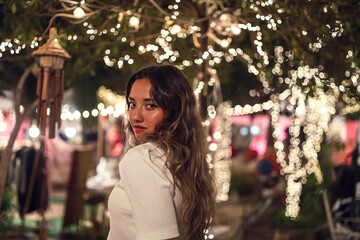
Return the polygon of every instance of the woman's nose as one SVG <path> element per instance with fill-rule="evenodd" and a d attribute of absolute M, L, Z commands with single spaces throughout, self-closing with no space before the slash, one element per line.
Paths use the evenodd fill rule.
<path fill-rule="evenodd" d="M 141 107 L 137 107 L 131 111 L 131 120 L 138 122 L 142 122 L 143 120 L 143 111 Z"/>

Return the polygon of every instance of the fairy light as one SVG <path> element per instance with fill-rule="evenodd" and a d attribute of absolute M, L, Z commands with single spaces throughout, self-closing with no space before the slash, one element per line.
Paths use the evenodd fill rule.
<path fill-rule="evenodd" d="M 180 24 L 176 23 L 179 16 L 180 2 L 176 2 L 168 7 L 171 12 L 170 16 L 164 16 L 165 23 L 159 35 L 155 40 L 155 44 L 156 48 L 150 49 L 141 45 L 140 44 L 138 54 L 144 54 L 148 52 L 153 52 L 152 56 L 155 58 L 156 62 L 161 63 L 167 61 L 174 63 L 179 59 L 180 55 L 178 51 L 173 50 L 172 42 L 176 40 L 171 35 L 181 38 L 186 38 L 191 35 L 195 35 L 195 38 L 201 37 L 199 34 L 200 28 L 193 24 Z M 222 34 L 228 37 L 218 42 L 224 49 L 229 47 L 233 37 L 240 35 L 242 30 L 253 31 L 257 31 L 258 36 L 254 43 L 257 47 L 258 53 L 263 59 L 263 66 L 269 63 L 267 54 L 262 48 L 262 34 L 259 26 L 255 26 L 250 23 L 244 24 L 238 22 L 237 17 L 240 16 L 240 8 L 231 14 L 223 13 L 220 11 L 208 12 L 214 16 L 213 20 L 210 24 L 210 28 L 217 34 Z M 232 51 L 231 55 L 220 52 L 220 56 L 213 56 L 208 59 L 211 67 L 221 63 L 222 57 L 228 62 L 233 61 L 237 55 L 249 60 L 249 72 L 258 76 L 265 86 L 269 86 L 262 72 L 258 70 L 256 66 L 251 63 L 251 57 L 242 56 L 236 53 L 241 51 Z M 133 27 L 138 27 L 140 21 L 139 17 L 135 15 L 130 11 L 125 11 L 120 13 L 116 27 L 110 28 L 109 31 L 115 35 L 119 34 L 116 29 L 121 27 L 122 16 L 126 15 L 130 16 L 129 25 Z M 114 58 L 106 54 L 103 58 L 105 64 L 109 67 L 114 67 L 123 68 L 125 63 L 131 64 L 135 63 L 133 57 L 126 61 L 123 57 Z M 93 28 L 91 24 L 84 22 L 83 26 L 88 28 L 87 32 L 91 41 L 97 36 L 107 34 L 108 30 L 99 31 Z M 182 69 L 193 65 L 194 63 L 198 65 L 203 63 L 203 59 L 199 58 L 194 60 L 183 60 L 178 67 Z M 123 42 L 127 41 L 126 36 L 117 38 Z M 264 18 L 268 21 L 273 21 L 268 15 Z M 132 41 L 129 46 L 135 46 L 136 42 Z M 268 87 L 264 92 L 269 92 Z"/>
<path fill-rule="evenodd" d="M 237 105 L 233 108 L 229 108 L 228 112 L 229 110 L 230 115 L 236 116 L 241 115 L 245 115 L 257 113 L 262 111 L 269 110 L 273 107 L 273 103 L 274 104 L 272 100 L 269 100 L 260 104 L 259 103 L 252 105 L 247 104 L 244 106 Z"/>
<path fill-rule="evenodd" d="M 335 104 L 338 99 L 338 94 L 333 91 L 324 92 L 323 88 L 324 82 L 322 79 L 324 76 L 318 68 L 311 68 L 308 66 L 302 66 L 297 69 L 289 71 L 289 88 L 281 94 L 272 96 L 273 106 L 271 116 L 271 123 L 274 129 L 273 136 L 276 140 L 274 146 L 277 152 L 277 161 L 281 167 L 281 174 L 286 176 L 287 184 L 286 193 L 287 197 L 286 202 L 286 211 L 285 215 L 296 219 L 300 210 L 299 206 L 302 189 L 302 184 L 306 183 L 306 178 L 309 174 L 314 173 L 318 183 L 322 182 L 323 178 L 318 159 L 318 154 L 322 140 L 323 133 L 327 131 L 329 122 L 332 114 L 335 114 Z M 287 163 L 284 143 L 279 140 L 280 128 L 278 121 L 280 113 L 280 101 L 288 100 L 289 104 L 287 108 L 291 113 L 291 123 L 289 129 L 290 139 L 290 143 Z M 299 79 L 306 83 L 312 78 L 315 83 L 315 96 L 310 97 L 295 83 Z M 303 129 L 305 140 L 301 136 L 301 126 Z M 303 163 L 304 159 L 307 162 Z"/>
<path fill-rule="evenodd" d="M 23 50 L 26 49 L 28 47 L 32 48 L 32 49 L 39 46 L 39 42 L 40 42 L 44 39 L 41 37 L 33 37 L 35 38 L 29 41 L 20 41 L 19 39 L 15 38 L 13 40 L 9 39 L 5 39 L 4 41 L 0 43 L 0 58 L 4 55 L 1 53 L 5 53 L 7 51 L 11 53 L 9 54 L 20 54 L 22 49 Z"/>
<path fill-rule="evenodd" d="M 276 46 L 274 50 L 275 63 L 271 70 L 279 84 L 286 85 L 290 88 L 279 95 L 274 95 L 269 101 L 259 104 L 230 107 L 226 109 L 228 115 L 237 115 L 250 114 L 272 109 L 272 123 L 274 127 L 274 136 L 278 134 L 277 130 L 278 126 L 276 120 L 280 113 L 280 101 L 291 100 L 288 108 L 292 113 L 292 122 L 291 131 L 292 137 L 290 158 L 293 163 L 286 163 L 283 143 L 276 141 L 275 145 L 278 153 L 278 160 L 282 167 L 282 172 L 288 176 L 288 205 L 287 212 L 289 216 L 295 216 L 298 211 L 298 195 L 301 190 L 298 180 L 305 181 L 303 176 L 311 172 L 315 172 L 317 179 L 321 181 L 317 160 L 317 152 L 321 138 L 321 133 L 326 130 L 326 125 L 329 119 L 329 115 L 334 113 L 334 104 L 340 95 L 342 99 L 347 105 L 341 111 L 344 115 L 359 111 L 359 106 L 356 102 L 356 98 L 347 92 L 350 87 L 354 87 L 360 95 L 359 76 L 359 70 L 352 58 L 354 53 L 350 50 L 347 57 L 351 64 L 351 69 L 345 72 L 345 80 L 338 84 L 327 77 L 320 68 L 316 69 L 305 66 L 292 70 L 288 76 L 282 76 L 288 73 L 281 68 L 286 61 L 290 66 L 295 54 L 291 50 L 287 51 L 281 46 Z M 285 12 L 272 1 L 245 1 L 256 18 L 258 23 L 239 23 L 240 9 L 227 14 L 220 10 L 221 6 L 209 8 L 207 13 L 210 17 L 209 31 L 212 35 L 207 36 L 214 40 L 215 44 L 199 54 L 195 59 L 183 59 L 173 45 L 177 38 L 185 39 L 192 36 L 194 40 L 194 45 L 200 44 L 197 40 L 206 36 L 200 34 L 200 27 L 196 26 L 196 22 L 183 23 L 179 12 L 182 6 L 180 0 L 176 0 L 167 6 L 169 14 L 164 17 L 164 25 L 156 38 L 147 44 L 135 42 L 131 35 L 118 36 L 120 27 L 128 25 L 137 29 L 140 25 L 140 17 L 131 11 L 119 12 L 117 24 L 107 29 L 98 30 L 86 21 L 82 26 L 86 28 L 87 38 L 91 40 L 101 36 L 114 35 L 120 43 L 128 44 L 138 50 L 138 54 L 151 54 L 158 63 L 167 62 L 177 63 L 180 69 L 201 64 L 208 60 L 210 68 L 225 61 L 230 62 L 239 58 L 245 62 L 249 72 L 257 77 L 262 84 L 264 93 L 269 94 L 272 90 L 271 85 L 263 69 L 269 65 L 269 56 L 264 47 L 263 38 L 264 30 L 276 31 L 283 21 L 270 14 L 264 14 L 265 7 L 272 6 L 277 13 L 281 14 Z M 42 39 L 37 37 L 30 41 L 23 42 L 15 38 L 14 40 L 7 39 L 0 43 L 0 59 L 6 51 L 10 54 L 20 54 L 24 48 L 37 48 Z M 241 48 L 233 48 L 232 43 L 233 38 L 241 35 L 243 31 L 249 31 L 256 36 L 252 43 L 255 47 L 256 51 L 253 56 L 246 55 Z M 111 50 L 104 52 L 103 60 L 106 66 L 122 68 L 126 65 L 134 64 L 135 59 L 125 52 L 124 56 L 111 56 Z M 116 108 L 113 101 L 109 100 L 113 104 L 105 103 L 106 108 L 86 110 L 80 114 L 84 118 L 104 113 L 119 116 L 125 111 L 125 103 Z M 304 94 L 295 85 L 297 79 L 303 79 L 302 85 L 307 92 L 311 81 L 315 81 L 317 98 L 304 98 Z M 344 24 L 337 20 L 334 24 L 327 26 L 331 37 L 336 38 L 342 36 L 344 29 Z M 323 40 L 319 37 L 307 46 L 312 52 L 319 52 L 323 46 Z M 80 115 L 63 107 L 62 119 L 77 119 Z M 307 140 L 303 145 L 299 145 L 298 131 L 300 126 L 306 128 Z M 310 171 L 298 168 L 300 159 L 299 155 L 304 155 L 308 162 L 305 166 Z M 199 81 L 194 92 L 197 98 L 204 87 L 205 82 Z M 73 41 L 78 39 L 77 35 L 69 35 L 63 34 L 58 37 Z M 215 87 L 218 81 L 211 77 L 207 85 Z M 219 114 L 218 109 L 208 116 L 218 118 Z M 329 87 L 332 95 L 320 89 L 325 86 Z M 308 35 L 310 29 L 305 29 L 300 32 L 304 36 Z M 123 22 L 124 16 L 129 17 L 129 23 Z M 99 98 L 107 99 L 110 94 L 106 94 Z M 291 170 L 295 171 L 297 175 L 291 175 Z M 249 95 L 256 96 L 256 90 Z M 317 127 L 319 131 L 309 131 Z M 323 12 L 327 13 L 328 9 L 324 7 Z"/>
<path fill-rule="evenodd" d="M 215 185 L 216 183 L 217 192 L 216 201 L 219 202 L 228 200 L 228 194 L 230 183 L 231 169 L 231 151 L 230 147 L 231 141 L 231 113 L 232 113 L 229 102 L 223 102 L 219 104 L 216 109 L 214 105 L 210 105 L 207 107 L 208 115 L 208 119 L 203 122 L 203 126 L 208 127 L 210 126 L 211 120 L 215 122 L 215 125 L 213 137 L 214 141 L 212 141 L 212 137 L 208 135 L 207 140 L 210 142 L 209 147 L 210 152 L 207 155 L 207 159 L 209 166 L 209 168 L 214 170 L 216 178 Z M 221 102 L 222 100 L 220 84 L 216 69 L 208 68 L 208 72 L 210 76 L 209 86 L 213 86 L 213 92 L 212 94 L 214 102 Z M 204 86 L 204 82 L 195 78 L 194 81 L 198 83 L 194 93 L 198 97 Z"/>
<path fill-rule="evenodd" d="M 229 40 L 225 39 L 223 40 L 222 40 L 220 44 L 223 48 L 227 48 L 229 45 Z"/>
<path fill-rule="evenodd" d="M 351 105 L 349 105 L 341 109 L 341 114 L 345 115 L 347 114 L 351 114 L 355 113 L 360 112 L 360 105 L 358 102 L 357 104 Z"/>
<path fill-rule="evenodd" d="M 258 54 L 262 60 L 255 65 L 249 61 L 248 68 L 249 72 L 257 76 L 259 80 L 263 83 L 264 93 L 268 94 L 271 90 L 265 76 L 265 73 L 260 69 L 269 64 L 269 59 L 268 54 L 263 48 L 262 30 L 260 24 L 264 23 L 267 28 L 275 31 L 280 24 L 282 24 L 281 19 L 277 18 L 271 14 L 263 14 L 261 9 L 270 6 L 274 7 L 277 12 L 281 13 L 283 12 L 276 3 L 274 6 L 273 1 L 258 1 L 254 2 L 249 2 L 248 6 L 250 10 L 254 11 L 258 24 L 238 22 L 241 15 L 241 9 L 236 9 L 230 13 L 225 13 L 217 8 L 208 8 L 207 14 L 212 16 L 209 27 L 211 32 L 215 35 L 226 37 L 219 44 L 227 49 L 229 47 L 233 37 L 240 35 L 242 31 L 253 31 L 257 33 L 254 43 Z M 170 15 L 164 17 L 164 24 L 162 30 L 168 31 L 172 36 L 164 36 L 165 31 L 161 31 L 157 40 L 156 46 L 160 47 L 161 53 L 157 50 L 153 51 L 153 55 L 157 62 L 160 63 L 167 61 L 175 63 L 179 59 L 180 55 L 173 48 L 171 43 L 175 41 L 175 36 L 178 38 L 186 38 L 192 35 L 196 38 L 203 37 L 199 34 L 200 29 L 195 22 L 190 21 L 186 24 L 181 19 L 178 23 L 179 13 L 181 9 L 181 1 L 174 1 L 174 3 L 169 5 Z M 116 30 L 121 27 L 125 15 L 129 17 L 129 25 L 136 28 L 140 22 L 140 17 L 131 11 L 120 11 L 118 18 L 118 22 L 115 26 L 99 31 L 86 21 L 82 25 L 87 28 L 90 40 L 93 40 L 97 36 L 105 35 L 111 33 L 116 36 L 120 33 Z M 119 57 L 104 56 L 104 61 L 107 66 L 112 67 L 124 68 L 124 63 L 133 64 L 135 60 L 131 58 L 127 61 Z M 14 41 L 6 42 L 1 43 L 0 49 L 4 52 L 4 48 L 9 48 L 12 54 L 17 54 L 27 46 L 23 44 L 15 38 Z M 231 55 L 214 56 L 209 58 L 209 63 L 211 67 L 221 63 L 223 58 L 228 62 L 234 61 L 236 55 L 232 51 Z M 337 20 L 333 26 L 328 25 L 329 29 L 334 36 L 341 36 L 344 30 L 343 23 Z M 180 69 L 204 62 L 200 59 L 195 59 L 195 61 L 191 60 L 183 60 L 179 65 Z M 320 48 L 322 44 L 319 37 L 316 42 L 309 47 L 315 51 Z M 77 36 L 68 35 L 67 40 L 76 40 Z M 125 37 L 118 37 L 118 40 L 124 42 L 129 41 Z M 281 69 L 278 64 L 274 71 L 281 76 L 281 72 L 275 70 Z M 31 44 L 32 48 L 38 47 L 38 43 L 36 41 Z M 130 40 L 129 45 L 135 46 L 135 42 Z M 307 35 L 308 31 L 302 30 L 302 35 Z M 141 49 L 141 54 L 146 53 Z M 253 57 L 257 58 L 256 53 Z M 17 48 L 13 47 L 17 44 Z M 81 7 L 76 8 L 81 10 Z M 325 6 L 324 11 L 327 11 Z"/>
<path fill-rule="evenodd" d="M 33 123 L 30 128 L 29 127 L 28 133 L 31 138 L 37 138 L 39 136 L 40 132 L 39 128 L 37 128 L 36 124 Z"/>
<path fill-rule="evenodd" d="M 89 117 L 90 116 L 90 112 L 87 110 L 85 110 L 82 114 L 82 115 L 85 119 Z"/>
<path fill-rule="evenodd" d="M 115 58 L 110 58 L 109 56 L 111 52 L 110 49 L 106 49 L 108 50 L 105 50 L 105 56 L 103 58 L 104 61 L 107 66 L 112 67 L 113 67 L 115 63 L 116 63 L 119 69 L 123 68 L 125 62 L 126 64 L 132 65 L 134 63 L 134 59 L 129 56 L 131 55 L 127 54 L 125 55 L 116 60 Z"/>
<path fill-rule="evenodd" d="M 100 112 L 100 114 L 104 117 L 108 115 L 107 109 L 102 109 Z"/>
<path fill-rule="evenodd" d="M 76 136 L 77 132 L 75 128 L 73 127 L 68 127 L 66 128 L 65 129 L 65 134 L 67 137 L 72 138 Z"/>
<path fill-rule="evenodd" d="M 109 89 L 107 89 L 102 85 L 97 92 L 97 96 L 100 102 L 95 109 L 89 110 L 85 110 L 81 112 L 78 110 L 70 110 L 75 107 L 71 107 L 67 104 L 64 104 L 62 107 L 61 119 L 71 121 L 78 120 L 82 118 L 97 117 L 99 114 L 103 116 L 112 116 L 116 118 L 123 115 L 125 112 L 125 103 L 126 105 L 125 97 L 115 93 Z"/>
<path fill-rule="evenodd" d="M 104 103 L 100 102 L 97 106 L 97 109 L 100 111 L 104 109 L 105 107 Z"/>
<path fill-rule="evenodd" d="M 106 106 L 104 105 L 108 105 L 115 106 L 115 110 L 116 108 L 120 108 L 122 104 L 123 105 L 125 106 L 126 102 L 125 96 L 119 95 L 116 93 L 109 89 L 107 89 L 103 86 L 102 86 L 98 88 L 97 95 L 100 101 L 103 103 L 101 109 L 99 108 L 100 111 L 102 109 Z"/>
<path fill-rule="evenodd" d="M 140 21 L 138 17 L 134 16 L 132 16 L 129 20 L 129 24 L 131 27 L 138 28 Z"/>
<path fill-rule="evenodd" d="M 195 96 L 198 98 L 200 93 L 201 93 L 202 90 L 204 86 L 204 82 L 203 81 L 199 81 L 199 82 L 196 89 L 194 91 Z"/>
<path fill-rule="evenodd" d="M 73 13 L 74 16 L 79 19 L 83 18 L 85 15 L 85 11 L 79 6 L 80 7 L 76 7 Z"/>
<path fill-rule="evenodd" d="M 181 28 L 180 25 L 176 24 L 175 24 L 169 28 L 170 32 L 172 35 L 176 35 L 181 32 Z"/>
<path fill-rule="evenodd" d="M 78 110 L 70 111 L 70 110 L 63 107 L 62 111 L 61 116 L 60 116 L 63 121 L 74 121 L 83 118 L 87 119 L 91 116 L 96 118 L 100 113 L 102 116 L 106 116 L 110 115 L 116 118 L 124 114 L 125 113 L 125 109 L 124 107 L 120 107 L 120 105 L 110 105 L 105 108 L 96 109 L 88 110 L 83 110 L 85 111 L 81 112 Z"/>
<path fill-rule="evenodd" d="M 96 109 L 94 109 L 91 111 L 91 115 L 94 117 L 97 117 L 99 113 L 100 112 Z"/>
<path fill-rule="evenodd" d="M 228 114 L 228 110 L 230 107 L 230 102 L 223 102 L 217 107 L 216 111 L 217 113 L 215 121 L 214 136 L 214 142 L 210 144 L 210 153 L 208 154 L 208 158 L 212 163 L 214 170 L 216 173 L 216 179 L 217 193 L 216 200 L 219 202 L 228 200 L 228 193 L 230 184 L 231 170 L 230 172 L 231 164 L 231 151 L 230 147 L 231 141 L 231 119 Z"/>
<path fill-rule="evenodd" d="M 155 41 L 155 46 L 164 52 L 160 54 L 159 49 L 153 49 L 153 56 L 159 64 L 165 61 L 176 63 L 180 56 L 179 51 L 173 50 L 172 43 L 176 38 L 170 36 L 167 32 L 179 38 L 186 38 L 194 34 L 197 38 L 201 37 L 199 33 L 200 28 L 193 23 L 185 24 L 180 24 L 176 23 L 179 16 L 179 11 L 181 8 L 181 1 L 175 1 L 176 3 L 168 6 L 171 11 L 170 16 L 164 16 L 165 23 L 159 36 Z M 226 33 L 227 38 L 223 39 L 219 44 L 226 48 L 229 47 L 233 37 L 240 35 L 242 30 L 253 31 L 260 31 L 260 27 L 252 25 L 251 23 L 243 24 L 238 22 L 237 17 L 240 16 L 240 9 L 236 9 L 232 14 L 224 13 L 220 11 L 208 12 L 214 16 L 214 22 L 211 26 L 216 34 Z M 124 15 L 130 16 L 129 23 L 130 27 L 138 27 L 140 20 L 138 16 L 129 11 L 124 11 L 119 13 L 118 22 L 115 26 L 108 29 L 99 30 L 95 29 L 92 25 L 87 22 L 83 22 L 83 26 L 88 29 L 86 31 L 90 40 L 94 40 L 98 36 L 106 35 L 111 32 L 115 37 L 119 34 L 118 30 L 121 26 Z M 0 50 L 3 52 L 7 50 L 12 54 L 19 54 L 21 50 L 29 46 L 33 48 L 39 47 L 39 42 L 41 38 L 35 38 L 30 44 L 26 44 L 16 39 L 13 41 L 8 40 L 1 43 Z M 123 68 L 125 63 L 132 64 L 135 62 L 133 58 L 126 60 L 122 57 L 113 58 L 106 54 L 103 58 L 105 64 L 109 67 L 114 67 Z M 221 63 L 222 57 L 228 62 L 233 61 L 235 56 L 233 51 L 232 55 L 224 54 L 220 56 L 215 56 L 209 60 L 210 66 L 212 67 L 217 64 Z M 203 59 L 197 59 L 193 60 L 184 60 L 179 64 L 179 68 L 183 69 L 194 64 L 202 64 Z M 259 52 L 264 58 L 264 65 L 268 62 L 266 52 L 259 48 L 262 44 L 258 38 L 255 43 Z M 262 82 L 265 79 L 260 75 L 261 71 L 257 70 L 255 66 L 249 64 L 249 72 L 259 75 Z M 72 35 L 60 34 L 59 38 L 64 38 L 69 41 L 73 41 L 78 39 L 77 35 Z M 77 17 L 82 17 L 83 9 L 78 6 L 74 12 Z M 123 43 L 128 41 L 126 36 L 116 38 Z M 134 41 L 129 41 L 129 44 L 132 48 L 136 44 Z M 149 52 L 149 48 L 145 50 L 139 50 L 139 53 Z M 223 24 L 224 28 L 220 28 Z"/>

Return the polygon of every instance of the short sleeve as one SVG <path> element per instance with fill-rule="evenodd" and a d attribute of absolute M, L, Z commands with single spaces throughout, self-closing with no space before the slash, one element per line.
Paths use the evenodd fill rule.
<path fill-rule="evenodd" d="M 136 240 L 155 240 L 173 238 L 179 236 L 175 207 L 172 195 L 173 184 L 166 175 L 164 171 L 164 158 L 159 159 L 155 159 L 158 164 L 160 159 L 160 165 L 155 163 L 154 159 L 150 158 L 150 149 L 141 145 L 129 150 L 120 163 L 120 174 L 123 187 L 129 200 L 136 228 Z"/>

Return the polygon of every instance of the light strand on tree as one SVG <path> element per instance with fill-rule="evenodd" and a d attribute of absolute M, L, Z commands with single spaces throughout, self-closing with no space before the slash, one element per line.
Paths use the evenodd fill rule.
<path fill-rule="evenodd" d="M 227 111 L 230 106 L 230 102 L 223 102 L 218 106 L 216 110 L 215 127 L 213 133 L 213 142 L 211 142 L 209 148 L 210 152 L 207 156 L 207 160 L 215 172 L 217 193 L 216 198 L 216 202 L 224 201 L 228 201 L 228 194 L 230 185 L 231 171 L 231 151 L 230 147 L 231 141 L 231 119 L 227 112 Z"/>
<path fill-rule="evenodd" d="M 335 104 L 338 99 L 338 94 L 331 90 L 326 93 L 323 89 L 323 82 L 319 76 L 322 73 L 317 69 L 313 69 L 306 67 L 292 71 L 288 90 L 284 91 L 281 95 L 274 95 L 272 99 L 274 103 L 271 115 L 272 119 L 271 123 L 274 129 L 273 136 L 276 140 L 274 146 L 277 152 L 277 161 L 281 167 L 281 174 L 286 176 L 287 184 L 286 193 L 287 197 L 286 202 L 286 216 L 293 218 L 297 217 L 300 209 L 299 207 L 302 184 L 306 183 L 306 179 L 308 175 L 314 173 L 318 183 L 322 182 L 323 178 L 318 159 L 318 153 L 320 150 L 320 145 L 323 140 L 323 135 L 328 129 L 328 124 L 332 114 L 335 114 Z M 290 140 L 288 147 L 278 139 L 280 132 L 280 126 L 278 122 L 280 111 L 280 101 L 288 100 L 287 110 L 291 112 L 291 123 L 289 128 Z M 305 92 L 296 83 L 299 78 L 304 81 L 312 79 L 315 83 L 315 97 L 307 97 Z M 285 153 L 287 148 L 289 149 L 288 154 Z"/>

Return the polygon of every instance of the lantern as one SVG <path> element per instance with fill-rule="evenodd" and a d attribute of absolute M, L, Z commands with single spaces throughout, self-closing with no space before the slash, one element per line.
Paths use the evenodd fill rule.
<path fill-rule="evenodd" d="M 71 57 L 60 45 L 57 41 L 56 36 L 57 32 L 56 28 L 51 28 L 50 30 L 48 42 L 32 53 L 32 56 L 40 58 L 39 60 L 37 90 L 38 102 L 39 102 L 37 112 L 37 120 L 40 130 L 41 135 L 45 135 L 46 124 L 49 123 L 49 138 L 55 138 L 56 122 L 59 128 L 61 123 L 60 114 L 64 88 L 64 74 L 63 67 L 65 59 L 70 59 Z M 48 114 L 48 108 L 50 111 Z M 49 114 L 49 120 L 47 117 Z"/>

